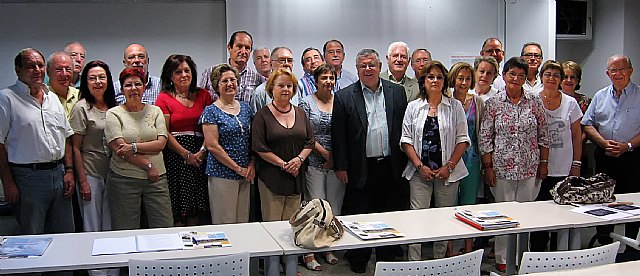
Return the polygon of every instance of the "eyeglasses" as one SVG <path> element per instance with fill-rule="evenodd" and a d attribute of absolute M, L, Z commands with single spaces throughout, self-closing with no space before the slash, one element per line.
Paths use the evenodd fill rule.
<path fill-rule="evenodd" d="M 624 67 L 622 68 L 611 68 L 607 71 L 609 71 L 609 73 L 613 74 L 620 73 L 625 74 L 628 70 L 629 68 Z"/>
<path fill-rule="evenodd" d="M 561 75 L 556 73 L 557 74 L 553 74 L 549 72 L 547 72 L 543 74 L 543 77 L 548 78 L 553 78 L 558 79 L 562 76 Z"/>
<path fill-rule="evenodd" d="M 272 61 L 275 61 L 281 64 L 287 64 L 285 63 L 293 64 L 294 60 L 293 58 L 282 58 L 278 59 L 272 59 Z"/>
<path fill-rule="evenodd" d="M 525 53 L 523 56 L 527 58 L 531 58 L 540 59 L 542 58 L 542 55 L 537 53 Z"/>
<path fill-rule="evenodd" d="M 499 54 L 503 52 L 503 50 L 499 49 L 487 49 L 482 51 L 488 54 Z"/>
<path fill-rule="evenodd" d="M 378 64 L 374 63 L 370 63 L 366 64 L 359 64 L 358 67 L 360 69 L 376 69 L 378 66 Z"/>
<path fill-rule="evenodd" d="M 107 78 L 107 76 L 106 75 L 102 75 L 100 76 L 89 76 L 87 80 L 91 83 L 95 83 L 99 81 L 102 82 L 106 82 Z"/>
<path fill-rule="evenodd" d="M 444 76 L 440 75 L 437 76 L 433 75 L 427 75 L 426 78 L 427 79 L 430 81 L 440 81 L 444 80 Z"/>
<path fill-rule="evenodd" d="M 223 79 L 219 81 L 224 84 L 233 83 L 237 83 L 237 79 L 235 78 L 225 78 L 227 79 Z"/>
<path fill-rule="evenodd" d="M 518 74 L 512 71 L 508 71 L 510 72 L 507 72 L 507 76 L 508 75 L 512 78 L 516 78 L 522 80 L 526 79 L 526 74 Z"/>
<path fill-rule="evenodd" d="M 566 80 L 569 79 L 569 80 L 576 81 L 578 78 L 575 76 L 570 76 L 564 75 L 566 76 L 562 79 Z"/>
<path fill-rule="evenodd" d="M 429 58 L 420 58 L 412 60 L 413 63 L 420 64 L 425 64 L 431 61 Z"/>

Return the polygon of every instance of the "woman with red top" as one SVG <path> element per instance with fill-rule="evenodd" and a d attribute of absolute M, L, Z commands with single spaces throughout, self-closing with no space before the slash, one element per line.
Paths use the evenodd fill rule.
<path fill-rule="evenodd" d="M 207 177 L 204 172 L 203 159 L 207 156 L 201 127 L 198 123 L 200 117 L 206 106 L 213 103 L 211 96 L 207 90 L 196 87 L 197 79 L 196 66 L 190 56 L 175 54 L 168 57 L 162 68 L 161 79 L 163 90 L 157 98 L 156 105 L 163 111 L 168 132 L 168 139 L 164 154 L 174 219 L 174 224 L 178 226 L 199 224 L 201 219 L 209 218 L 208 207 Z"/>

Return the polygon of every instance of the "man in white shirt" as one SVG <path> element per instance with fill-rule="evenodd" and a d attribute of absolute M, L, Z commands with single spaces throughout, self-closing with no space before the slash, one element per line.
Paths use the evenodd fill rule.
<path fill-rule="evenodd" d="M 381 78 L 403 86 L 405 91 L 407 102 L 417 99 L 419 95 L 419 89 L 417 80 L 406 75 L 406 71 L 409 64 L 409 46 L 404 42 L 398 41 L 390 44 L 388 50 L 386 57 L 387 61 L 388 70 L 380 74 Z"/>
<path fill-rule="evenodd" d="M 502 43 L 498 38 L 492 37 L 485 40 L 483 44 L 480 52 L 480 56 L 488 56 L 493 57 L 497 62 L 500 66 L 504 58 L 504 51 Z M 498 91 L 505 91 L 506 84 L 499 72 L 497 72 L 498 76 L 494 80 L 492 86 Z"/>
<path fill-rule="evenodd" d="M 18 79 L 15 84 L 0 91 L 0 174 L 4 187 L 5 198 L 12 206 L 21 229 L 20 234 L 36 234 L 73 232 L 74 228 L 71 199 L 74 189 L 74 183 L 71 141 L 72 130 L 66 118 L 64 110 L 55 93 L 50 92 L 47 86 L 43 83 L 45 72 L 45 63 L 43 55 L 36 49 L 28 48 L 20 51 L 13 62 Z"/>
<path fill-rule="evenodd" d="M 527 63 L 529 67 L 527 73 L 527 78 L 523 87 L 526 92 L 530 92 L 537 95 L 544 89 L 543 85 L 539 77 L 538 72 L 540 66 L 541 66 L 543 58 L 543 52 L 540 44 L 533 42 L 528 42 L 523 45 L 521 52 L 521 56 Z"/>

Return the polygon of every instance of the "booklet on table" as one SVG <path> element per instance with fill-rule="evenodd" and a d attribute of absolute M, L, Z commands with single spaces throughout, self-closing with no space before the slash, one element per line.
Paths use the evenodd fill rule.
<path fill-rule="evenodd" d="M 5 239 L 0 238 L 0 259 L 9 258 L 24 258 L 37 257 L 42 256 L 51 243 L 53 239 L 52 237 L 34 237 L 28 238 L 14 237 L 4 238 Z"/>
<path fill-rule="evenodd" d="M 397 230 L 391 226 L 383 222 L 362 222 L 348 221 L 340 220 L 344 227 L 356 236 L 362 240 L 383 239 L 389 238 L 404 237 L 404 234 Z"/>
<path fill-rule="evenodd" d="M 455 217 L 459 220 L 468 224 L 477 229 L 482 230 L 491 230 L 509 228 L 516 227 L 520 224 L 518 221 L 508 216 L 498 212 L 489 210 L 476 211 L 464 210 L 456 210 Z"/>

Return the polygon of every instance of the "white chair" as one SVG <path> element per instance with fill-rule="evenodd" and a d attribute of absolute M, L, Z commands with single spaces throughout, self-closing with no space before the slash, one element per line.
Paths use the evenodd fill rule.
<path fill-rule="evenodd" d="M 614 232 L 610 233 L 610 237 L 623 243 L 637 250 L 640 250 L 640 230 L 635 240 L 625 236 L 615 233 Z"/>
<path fill-rule="evenodd" d="M 573 269 L 595 266 L 614 263 L 615 261 L 620 242 L 614 242 L 614 243 L 594 248 L 580 250 L 548 252 L 525 252 L 523 255 L 519 272 L 520 275 L 538 272 L 542 272 Z"/>
<path fill-rule="evenodd" d="M 419 275 L 481 275 L 481 263 L 484 250 L 480 249 L 466 254 L 448 258 L 432 260 L 422 261 L 396 262 L 377 262 L 374 276 L 396 276 Z"/>
<path fill-rule="evenodd" d="M 215 257 L 159 260 L 143 260 L 129 259 L 129 275 L 147 275 L 145 276 L 162 275 L 166 276 L 175 275 L 222 275 L 249 276 L 249 252 Z"/>

